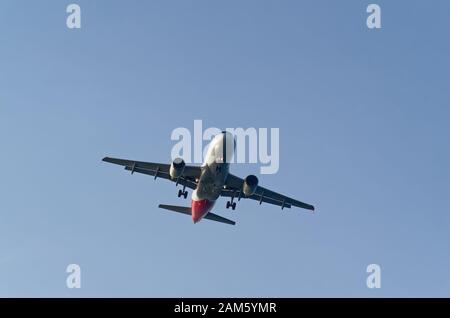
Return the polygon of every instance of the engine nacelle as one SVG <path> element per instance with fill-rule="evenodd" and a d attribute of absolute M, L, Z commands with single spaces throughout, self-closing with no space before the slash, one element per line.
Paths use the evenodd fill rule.
<path fill-rule="evenodd" d="M 183 159 L 179 158 L 175 158 L 177 159 L 174 159 L 170 167 L 169 173 L 171 178 L 174 179 L 176 179 L 182 175 L 185 167 L 185 163 Z"/>
<path fill-rule="evenodd" d="M 244 180 L 243 188 L 243 192 L 245 195 L 246 196 L 250 196 L 254 194 L 257 188 L 258 184 L 258 178 L 254 175 L 248 175 Z"/>

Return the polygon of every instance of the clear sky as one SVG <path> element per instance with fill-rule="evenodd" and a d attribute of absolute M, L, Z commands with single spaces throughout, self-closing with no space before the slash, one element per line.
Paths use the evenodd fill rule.
<path fill-rule="evenodd" d="M 0 296 L 150 296 L 286 296 L 450 296 L 450 152 L 449 148 L 450 90 L 449 1 L 376 1 L 382 8 L 382 29 L 370 31 L 366 26 L 368 1 L 203 1 L 75 1 L 82 9 L 82 28 L 74 31 L 66 28 L 66 1 L 0 1 Z M 280 127 L 280 169 L 276 175 L 260 175 L 260 184 L 317 206 L 316 215 L 297 209 L 285 210 L 252 201 L 239 202 L 236 212 L 225 209 L 226 198 L 220 199 L 213 212 L 237 221 L 236 227 L 208 221 L 192 224 L 191 218 L 157 209 L 159 203 L 184 205 L 172 183 L 136 174 L 131 176 L 119 167 L 100 162 L 105 155 L 138 160 L 168 162 L 173 142 L 169 137 L 175 127 L 193 128 L 193 120 L 202 119 L 205 127 Z M 66 266 L 72 262 L 82 266 L 81 290 L 66 288 Z M 366 267 L 373 262 L 381 266 L 381 289 L 366 288 Z M 258 165 L 232 165 L 232 172 L 241 176 L 260 171 Z"/>

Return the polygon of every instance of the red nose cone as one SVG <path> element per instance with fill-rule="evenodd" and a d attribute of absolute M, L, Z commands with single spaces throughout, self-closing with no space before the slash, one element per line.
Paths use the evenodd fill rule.
<path fill-rule="evenodd" d="M 209 211 L 212 207 L 214 203 L 208 200 L 203 200 L 195 201 L 197 200 L 192 200 L 191 208 L 192 218 L 194 223 L 196 223 L 202 219 Z"/>

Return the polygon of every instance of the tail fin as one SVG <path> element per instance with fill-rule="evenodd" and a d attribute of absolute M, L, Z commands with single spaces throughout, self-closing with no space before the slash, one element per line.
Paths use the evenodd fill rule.
<path fill-rule="evenodd" d="M 160 208 L 175 212 L 176 212 L 184 214 L 191 215 L 191 208 L 189 207 L 177 206 L 160 204 L 159 207 Z M 203 217 L 206 219 L 212 220 L 214 221 L 232 225 L 235 225 L 235 222 L 233 221 L 220 216 L 210 212 Z"/>

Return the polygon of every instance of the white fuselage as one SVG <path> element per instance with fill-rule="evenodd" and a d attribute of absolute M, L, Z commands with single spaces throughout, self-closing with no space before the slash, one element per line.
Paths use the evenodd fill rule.
<path fill-rule="evenodd" d="M 193 221 L 197 222 L 203 218 L 213 208 L 215 201 L 219 198 L 229 171 L 229 162 L 231 162 L 235 148 L 235 142 L 232 134 L 228 132 L 222 132 L 214 137 L 210 144 L 203 164 L 202 165 L 202 172 L 199 178 L 197 188 L 193 191 L 192 196 L 191 208 Z"/>

